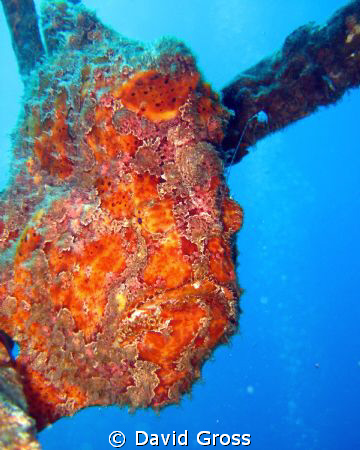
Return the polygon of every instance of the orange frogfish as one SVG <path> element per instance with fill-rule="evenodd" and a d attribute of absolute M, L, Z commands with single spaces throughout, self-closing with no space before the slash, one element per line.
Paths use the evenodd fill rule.
<path fill-rule="evenodd" d="M 162 40 L 153 46 L 127 40 L 104 26 L 81 6 L 50 3 L 43 16 L 48 25 L 44 27 L 48 59 L 32 72 L 25 86 L 24 106 L 14 138 L 12 174 L 8 187 L 0 195 L 0 328 L 19 344 L 21 351 L 15 363 L 24 380 L 24 388 L 31 413 L 40 429 L 64 416 L 68 416 L 87 406 L 115 404 L 158 408 L 178 401 L 200 375 L 201 366 L 212 350 L 236 330 L 240 289 L 236 281 L 234 234 L 242 226 L 242 210 L 229 196 L 224 177 L 224 168 L 218 152 L 229 117 L 216 95 L 202 79 L 193 57 L 184 45 L 172 39 Z"/>

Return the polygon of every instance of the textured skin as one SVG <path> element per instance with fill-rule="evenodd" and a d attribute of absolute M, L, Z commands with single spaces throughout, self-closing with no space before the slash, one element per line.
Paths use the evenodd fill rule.
<path fill-rule="evenodd" d="M 181 43 L 163 40 L 157 47 L 147 49 L 136 43 L 126 42 L 97 23 L 95 18 L 78 7 L 64 11 L 80 26 L 67 32 L 61 47 L 56 49 L 48 64 L 33 74 L 26 93 L 23 116 L 19 123 L 15 145 L 14 175 L 8 190 L 2 194 L 0 224 L 1 273 L 0 278 L 0 327 L 21 345 L 17 365 L 25 381 L 25 395 L 39 428 L 89 405 L 127 404 L 134 408 L 151 406 L 157 408 L 176 402 L 199 376 L 201 365 L 215 346 L 235 331 L 237 322 L 237 301 L 239 293 L 234 270 L 233 236 L 242 224 L 242 210 L 228 195 L 223 176 L 223 166 L 216 149 L 221 143 L 228 116 L 213 92 L 202 80 L 192 57 Z M 82 33 L 84 29 L 88 30 L 86 43 Z"/>

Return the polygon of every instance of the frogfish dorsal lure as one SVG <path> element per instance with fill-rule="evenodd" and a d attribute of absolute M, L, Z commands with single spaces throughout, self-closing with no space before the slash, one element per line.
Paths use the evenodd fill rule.
<path fill-rule="evenodd" d="M 127 40 L 101 25 L 94 16 L 79 6 L 63 4 L 54 9 L 50 2 L 44 14 L 46 42 L 49 56 L 46 62 L 33 71 L 25 86 L 24 110 L 14 137 L 14 156 L 10 184 L 0 197 L 0 328 L 19 343 L 21 351 L 15 363 L 23 377 L 26 397 L 39 428 L 90 405 L 127 404 L 134 408 L 150 406 L 156 408 L 176 402 L 199 376 L 201 365 L 214 347 L 236 330 L 239 289 L 234 270 L 234 234 L 242 225 L 242 210 L 229 196 L 218 151 L 229 116 L 210 88 L 201 78 L 191 53 L 176 40 L 163 40 L 153 47 Z"/>

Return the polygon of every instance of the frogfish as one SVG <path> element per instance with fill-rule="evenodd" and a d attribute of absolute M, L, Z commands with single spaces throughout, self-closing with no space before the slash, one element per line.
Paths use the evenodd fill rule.
<path fill-rule="evenodd" d="M 14 134 L 10 181 L 0 196 L 0 328 L 21 347 L 15 364 L 23 380 L 26 399 L 40 429 L 87 406 L 115 404 L 157 409 L 180 400 L 200 374 L 201 367 L 216 346 L 229 338 L 237 329 L 239 310 L 238 302 L 241 291 L 235 273 L 235 233 L 241 228 L 243 216 L 241 208 L 229 195 L 219 150 L 230 115 L 198 70 L 195 59 L 185 45 L 171 37 L 150 45 L 128 40 L 101 24 L 94 14 L 75 4 L 48 2 L 42 16 L 47 58 L 33 70 L 26 80 L 21 116 Z"/>

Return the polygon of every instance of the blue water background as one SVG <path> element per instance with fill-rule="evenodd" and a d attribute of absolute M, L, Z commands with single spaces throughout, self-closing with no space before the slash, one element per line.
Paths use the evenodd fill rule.
<path fill-rule="evenodd" d="M 166 408 L 158 414 L 151 411 L 141 411 L 131 414 L 125 409 L 115 407 L 86 409 L 72 418 L 61 420 L 38 436 L 44 449 L 109 450 L 108 435 L 113 430 L 122 430 L 127 436 L 126 448 L 135 449 L 135 429 L 150 433 L 189 432 L 189 449 L 201 449 L 195 438 L 202 429 L 218 434 L 251 433 L 251 448 L 258 450 L 285 450 L 300 449 L 343 450 L 360 448 L 360 341 L 359 330 L 360 308 L 360 151 L 359 122 L 360 90 L 352 90 L 335 107 L 323 108 L 317 113 L 260 142 L 242 162 L 232 169 L 230 177 L 231 194 L 245 209 L 245 224 L 238 237 L 240 282 L 245 291 L 240 303 L 244 311 L 240 321 L 240 331 L 228 345 L 220 347 L 204 366 L 201 379 L 179 405 Z M 91 0 L 82 2 L 96 10 L 104 22 L 129 37 L 151 41 L 165 35 L 172 35 L 184 40 L 195 53 L 205 78 L 218 90 L 239 73 L 280 47 L 285 37 L 297 27 L 310 21 L 323 22 L 345 2 L 338 0 L 272 0 L 183 0 L 179 2 L 168 0 Z M 9 134 L 15 124 L 20 105 L 22 89 L 4 18 L 1 13 L 0 22 L 1 47 L 0 84 L 0 184 L 6 184 L 10 144 Z"/>

